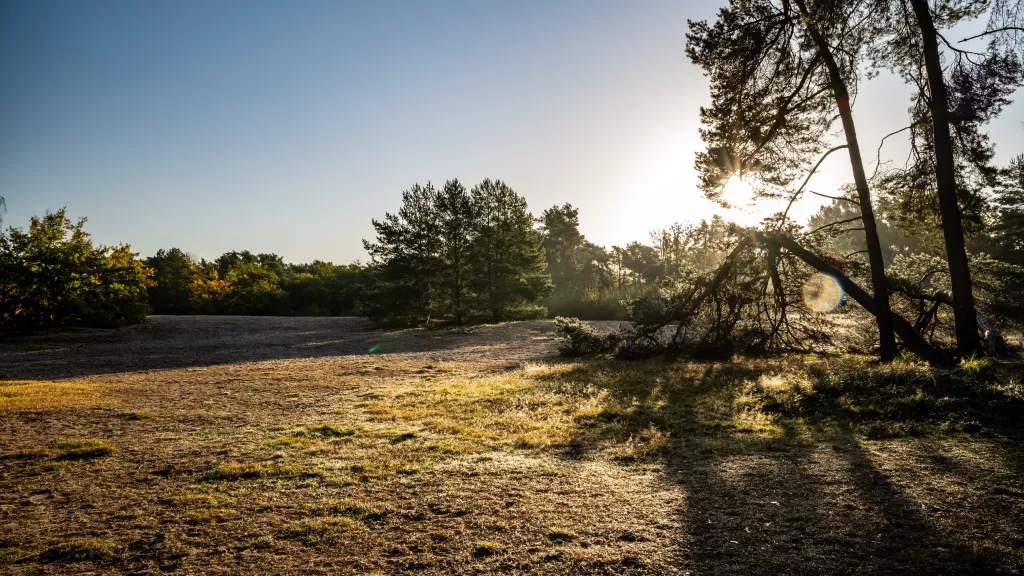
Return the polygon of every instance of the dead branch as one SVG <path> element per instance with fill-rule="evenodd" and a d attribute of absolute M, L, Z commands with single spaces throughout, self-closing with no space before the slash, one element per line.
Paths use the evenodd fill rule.
<path fill-rule="evenodd" d="M 839 270 L 820 257 L 805 249 L 794 240 L 786 235 L 778 234 L 767 235 L 757 232 L 761 240 L 767 243 L 774 243 L 787 250 L 791 253 L 822 273 L 833 277 L 839 284 L 841 288 L 870 313 L 876 314 L 876 308 L 874 298 Z M 939 361 L 943 360 L 936 349 L 926 342 L 922 336 L 915 331 L 913 326 L 899 314 L 891 313 L 895 332 L 909 349 L 915 354 L 928 360 Z"/>

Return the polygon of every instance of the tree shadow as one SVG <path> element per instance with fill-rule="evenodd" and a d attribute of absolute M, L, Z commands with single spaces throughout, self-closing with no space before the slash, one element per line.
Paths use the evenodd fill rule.
<path fill-rule="evenodd" d="M 771 386 L 780 377 L 807 368 L 784 359 L 754 358 L 728 363 L 619 363 L 607 361 L 585 362 L 568 371 L 547 376 L 550 381 L 583 389 L 593 386 L 609 398 L 606 407 L 580 420 L 562 456 L 576 460 L 600 452 L 624 464 L 656 462 L 685 490 L 686 506 L 679 516 L 687 564 L 698 574 L 861 573 L 940 574 L 988 574 L 1020 557 L 1002 550 L 981 548 L 975 540 L 997 538 L 982 525 L 1001 515 L 997 506 L 976 510 L 957 508 L 957 500 L 946 495 L 912 494 L 906 488 L 927 471 L 920 468 L 901 470 L 898 457 L 876 454 L 848 410 L 857 408 L 857 398 L 846 397 L 842 409 L 819 421 L 796 411 L 764 415 L 764 400 L 751 391 Z M 956 476 L 945 479 L 951 493 L 983 479 Z M 929 454 L 914 438 L 890 440 L 924 458 Z M 1009 441 L 1009 459 L 1019 464 L 1019 442 Z M 894 419 L 908 414 L 897 410 L 882 415 Z M 975 441 L 989 441 L 984 435 L 974 435 Z"/>
<path fill-rule="evenodd" d="M 514 360 L 525 355 L 537 356 L 538 348 L 521 349 L 523 340 L 551 347 L 552 329 L 548 323 L 536 322 L 476 326 L 464 329 L 426 330 L 380 330 L 366 319 L 349 317 L 155 316 L 147 323 L 117 330 L 65 329 L 0 339 L 0 379 L 51 379 L 222 365 L 285 359 L 380 355 L 385 358 L 398 354 L 432 353 L 438 359 L 455 361 L 484 349 L 486 354 L 497 360 Z"/>

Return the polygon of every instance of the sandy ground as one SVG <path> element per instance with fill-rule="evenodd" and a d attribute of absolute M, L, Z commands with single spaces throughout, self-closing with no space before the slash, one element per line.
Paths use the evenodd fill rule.
<path fill-rule="evenodd" d="M 558 361 L 552 323 L 540 321 L 476 327 L 460 331 L 379 331 L 357 318 L 156 317 L 144 325 L 116 331 L 71 331 L 0 341 L 0 380 L 73 381 L 97 386 L 104 394 L 95 404 L 50 411 L 0 415 L 0 573 L 362 574 L 441 573 L 573 574 L 1016 573 L 1024 544 L 1024 493 L 1018 444 L 1004 440 L 814 440 L 759 449 L 697 450 L 657 462 L 625 463 L 598 455 L 585 457 L 562 446 L 507 446 L 490 439 L 487 450 L 443 451 L 438 436 L 421 427 L 413 441 L 399 444 L 408 425 L 375 418 L 379 397 L 398 398 L 446 378 L 479 379 Z M 322 422 L 359 431 L 295 448 L 274 443 L 289 427 Z M 61 440 L 99 439 L 115 448 L 110 456 L 78 459 L 61 456 Z M 60 547 L 86 537 L 111 548 L 91 558 Z M 234 464 L 258 466 L 226 480 Z M 419 468 L 403 468 L 403 459 L 416 457 Z"/>

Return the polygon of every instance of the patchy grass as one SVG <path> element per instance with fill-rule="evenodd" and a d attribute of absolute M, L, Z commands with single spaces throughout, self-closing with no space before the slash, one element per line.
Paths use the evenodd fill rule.
<path fill-rule="evenodd" d="M 549 323 L 514 323 L 455 331 L 428 330 L 385 335 L 347 318 L 156 318 L 141 331 L 120 333 L 97 354 L 88 341 L 63 353 L 12 364 L 0 353 L 4 374 L 44 379 L 58 365 L 62 373 L 105 374 L 104 401 L 130 406 L 132 411 L 64 409 L 0 412 L 0 508 L 7 510 L 5 533 L 0 536 L 0 572 L 165 573 L 399 574 L 488 572 L 546 574 L 789 573 L 843 573 L 853 566 L 863 573 L 1007 573 L 1024 563 L 1021 403 L 1020 366 L 972 358 L 951 369 L 937 369 L 906 359 L 883 367 L 862 356 L 789 355 L 672 362 L 557 359 Z M 0 352 L 20 351 L 22 343 L 0 343 Z M 78 563 L 70 568 L 39 565 L 43 562 Z M 53 441 L 54 431 L 81 439 Z M 94 457 L 103 465 L 81 465 Z"/>
<path fill-rule="evenodd" d="M 302 468 L 295 466 L 283 465 L 274 463 L 252 462 L 229 462 L 217 466 L 206 473 L 203 478 L 208 481 L 233 481 L 249 479 L 270 479 L 274 478 L 293 479 L 317 478 L 323 475 L 319 470 Z"/>
<path fill-rule="evenodd" d="M 49 457 L 51 453 L 50 449 L 40 448 L 27 448 L 6 452 L 0 455 L 0 459 L 15 460 L 31 460 Z"/>
<path fill-rule="evenodd" d="M 305 519 L 292 523 L 278 534 L 278 538 L 289 540 L 298 540 L 307 546 L 330 545 L 338 543 L 346 534 L 359 530 L 360 525 L 351 518 L 315 518 Z"/>
<path fill-rule="evenodd" d="M 14 564 L 28 557 L 28 555 L 20 549 L 11 547 L 7 547 L 3 548 L 0 548 L 0 566 Z"/>
<path fill-rule="evenodd" d="M 319 440 L 335 440 L 346 439 L 356 435 L 358 429 L 347 427 L 340 427 L 329 424 L 318 424 L 295 427 L 285 430 L 283 435 L 268 441 L 263 444 L 268 447 L 286 447 L 307 446 Z"/>
<path fill-rule="evenodd" d="M 303 427 L 291 433 L 293 435 L 314 438 L 339 438 L 352 436 L 356 434 L 356 429 L 352 428 L 340 427 L 328 424 L 320 424 Z"/>
<path fill-rule="evenodd" d="M 75 439 L 73 440 L 64 440 L 56 443 L 56 448 L 61 452 L 57 459 L 62 461 L 75 460 L 82 460 L 99 458 L 111 455 L 116 452 L 116 448 L 106 441 L 101 439 Z"/>
<path fill-rule="evenodd" d="M 577 538 L 577 534 L 572 530 L 561 528 L 551 528 L 545 533 L 548 539 L 554 542 L 566 542 L 571 541 Z"/>
<path fill-rule="evenodd" d="M 87 561 L 102 561 L 113 557 L 115 550 L 115 544 L 109 540 L 98 538 L 75 538 L 59 544 L 46 550 L 40 554 L 40 560 L 44 562 L 62 562 L 71 563 Z"/>
<path fill-rule="evenodd" d="M 55 381 L 9 380 L 0 382 L 0 415 L 16 413 L 33 413 L 98 407 L 112 402 L 108 395 L 110 387 L 104 384 L 63 381 Z"/>
<path fill-rule="evenodd" d="M 123 420 L 128 421 L 139 421 L 148 419 L 153 417 L 153 413 L 146 411 L 138 410 L 140 411 L 128 411 L 119 413 L 119 417 Z"/>
<path fill-rule="evenodd" d="M 497 543 L 489 541 L 479 541 L 474 544 L 473 555 L 478 558 L 483 558 L 495 555 L 501 550 Z"/>
<path fill-rule="evenodd" d="M 1016 372 L 998 368 L 990 359 L 980 360 L 970 359 L 954 369 L 938 369 L 919 364 L 866 365 L 847 362 L 821 362 L 810 365 L 800 374 L 762 376 L 749 392 L 766 414 L 777 415 L 786 426 L 809 424 L 819 429 L 855 429 L 871 439 L 959 432 L 988 434 L 1015 432 L 1019 425 L 1020 414 L 1024 413 L 1024 388 Z"/>

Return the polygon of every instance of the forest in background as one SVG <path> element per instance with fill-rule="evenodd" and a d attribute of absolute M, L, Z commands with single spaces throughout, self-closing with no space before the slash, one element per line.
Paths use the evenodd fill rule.
<path fill-rule="evenodd" d="M 590 242 L 580 231 L 580 211 L 569 204 L 549 207 L 536 218 L 528 211 L 525 199 L 501 181 L 486 180 L 470 190 L 454 179 L 438 189 L 429 183 L 405 190 L 401 210 L 373 223 L 379 237 L 366 243 L 370 262 L 340 265 L 329 262 L 287 263 L 278 255 L 233 250 L 208 261 L 173 247 L 141 259 L 127 246 L 95 246 L 85 229 L 85 219 L 73 223 L 62 209 L 33 220 L 27 230 L 9 227 L 0 238 L 0 269 L 4 291 L 0 297 L 0 325 L 9 328 L 69 326 L 119 326 L 142 321 L 147 314 L 361 315 L 400 325 L 441 325 L 561 316 L 593 320 L 635 320 L 641 306 L 675 290 L 689 278 L 706 278 L 726 259 L 732 239 L 746 230 L 716 216 L 712 221 L 654 231 L 649 239 L 607 249 Z M 979 309 L 1007 327 L 1021 322 L 1024 313 L 1024 156 L 1000 172 L 1000 183 L 986 198 L 986 207 L 968 237 L 973 266 L 977 269 Z M 942 243 L 935 229 L 901 230 L 896 207 L 885 204 L 880 212 L 879 231 L 891 284 L 906 291 L 948 286 L 948 272 L 940 256 Z M 821 208 L 803 227 L 822 255 L 864 274 L 864 235 L 838 226 L 856 216 L 855 206 L 838 198 Z"/>

